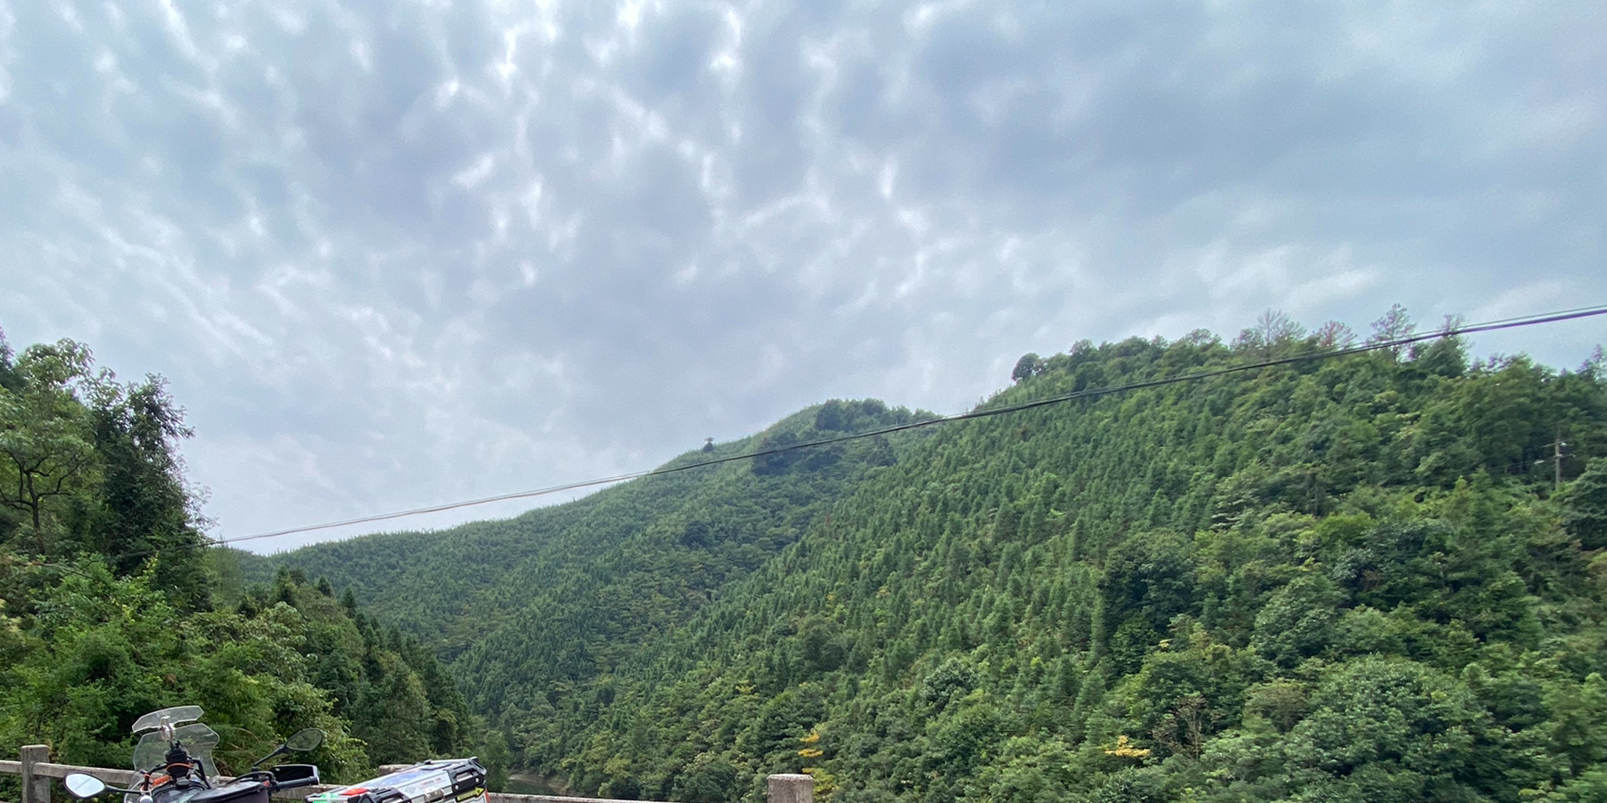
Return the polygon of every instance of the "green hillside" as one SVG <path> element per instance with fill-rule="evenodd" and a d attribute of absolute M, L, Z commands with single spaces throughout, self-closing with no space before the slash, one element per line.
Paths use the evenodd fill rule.
<path fill-rule="evenodd" d="M 1454 339 L 1416 348 L 1295 364 L 933 427 L 862 469 L 799 451 L 790 460 L 708 470 L 714 477 L 631 507 L 615 497 L 650 494 L 659 477 L 546 514 L 575 528 L 516 548 L 517 570 L 470 579 L 477 625 L 425 600 L 427 585 L 384 572 L 384 560 L 403 560 L 418 577 L 435 576 L 448 564 L 412 559 L 428 548 L 443 558 L 488 550 L 470 530 L 341 544 L 379 610 L 442 646 L 472 706 L 508 740 L 517 762 L 587 793 L 708 801 L 754 798 L 766 772 L 808 770 L 831 800 L 1592 800 L 1607 790 L 1607 706 L 1602 596 L 1607 579 L 1607 466 L 1607 372 L 1600 358 L 1575 372 L 1556 372 L 1514 357 L 1471 362 Z M 1329 326 L 1316 337 L 1269 325 L 1226 344 L 1203 332 L 1173 343 L 1135 339 L 1019 363 L 1017 383 L 984 407 L 1338 347 L 1346 332 Z M 1559 495 L 1549 459 L 1560 434 L 1569 444 Z M 794 431 L 835 421 L 819 409 Z M 518 540 L 510 523 L 486 526 Z"/>
<path fill-rule="evenodd" d="M 439 532 L 386 534 L 308 547 L 276 557 L 274 562 L 322 576 L 355 593 L 368 611 L 423 638 L 444 656 L 453 658 L 472 645 L 479 655 L 492 643 L 508 645 L 496 654 L 511 665 L 532 659 L 499 688 L 547 689 L 554 682 L 592 677 L 599 662 L 612 664 L 612 653 L 684 620 L 727 583 L 747 573 L 795 541 L 830 501 L 895 461 L 920 435 L 866 438 L 817 450 L 775 454 L 756 466 L 745 460 L 651 476 L 570 503 L 538 509 L 510 520 L 475 523 Z M 832 402 L 795 414 L 759 435 L 680 456 L 662 469 L 671 469 L 810 439 L 886 427 L 932 416 L 871 401 Z M 534 649 L 524 642 L 561 633 L 560 637 Z"/>

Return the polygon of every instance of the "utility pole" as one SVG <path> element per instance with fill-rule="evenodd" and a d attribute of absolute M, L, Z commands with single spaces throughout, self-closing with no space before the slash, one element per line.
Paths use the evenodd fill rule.
<path fill-rule="evenodd" d="M 1559 429 L 1554 445 L 1554 453 L 1553 457 L 1554 467 L 1554 491 L 1560 491 L 1562 475 L 1562 459 L 1566 456 L 1562 450 L 1568 445 L 1561 440 L 1560 431 Z"/>

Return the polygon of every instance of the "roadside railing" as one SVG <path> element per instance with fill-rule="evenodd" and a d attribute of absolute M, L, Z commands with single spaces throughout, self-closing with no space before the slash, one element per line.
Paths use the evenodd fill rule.
<path fill-rule="evenodd" d="M 49 763 L 49 747 L 45 745 L 30 745 L 21 748 L 19 761 L 0 760 L 0 774 L 20 775 L 22 780 L 22 803 L 52 803 L 53 787 L 70 773 L 86 773 L 116 786 L 131 787 L 137 780 L 138 774 L 130 770 Z M 800 774 L 776 774 L 767 777 L 767 803 L 813 803 L 813 777 Z M 487 803 L 658 803 L 653 801 L 626 801 L 598 798 L 513 794 L 491 792 Z M 340 787 L 325 785 L 284 790 L 274 795 L 277 799 L 295 800 Z M 388 769 L 399 769 L 403 764 Z"/>

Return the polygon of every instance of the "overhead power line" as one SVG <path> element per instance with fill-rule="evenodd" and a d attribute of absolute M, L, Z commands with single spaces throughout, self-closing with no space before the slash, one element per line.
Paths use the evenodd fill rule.
<path fill-rule="evenodd" d="M 1607 314 L 1607 305 L 1482 322 L 1331 351 L 1284 357 L 1161 378 L 1060 394 L 1030 401 L 926 419 L 860 432 L 840 435 L 671 466 L 555 485 L 536 489 L 272 531 L 210 542 L 214 546 L 224 546 L 257 540 L 416 516 L 506 501 L 536 497 L 686 471 L 748 459 L 960 421 L 1003 415 L 1077 400 L 1206 379 L 1267 368 L 1323 360 L 1400 347 L 1429 340 L 1575 320 Z"/>

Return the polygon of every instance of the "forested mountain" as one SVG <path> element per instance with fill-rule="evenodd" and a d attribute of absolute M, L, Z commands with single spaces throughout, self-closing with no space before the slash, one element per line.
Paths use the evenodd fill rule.
<path fill-rule="evenodd" d="M 1515 357 L 1470 361 L 1454 337 L 1426 345 L 1288 364 L 674 471 L 502 522 L 325 544 L 268 560 L 208 549 L 174 447 L 189 432 L 158 378 L 121 384 L 70 340 L 0 355 L 0 751 L 46 739 L 60 761 L 120 766 L 133 716 L 175 702 L 201 703 L 236 763 L 277 736 L 314 723 L 334 736 L 317 759 L 331 777 L 350 778 L 378 763 L 468 751 L 539 772 L 579 792 L 698 801 L 756 799 L 765 773 L 807 770 L 824 798 L 841 801 L 1226 800 L 1596 800 L 1607 791 L 1607 360 L 1560 372 Z M 1018 361 L 1013 386 L 981 405 L 986 410 L 1271 358 L 1332 353 L 1349 340 L 1337 324 L 1309 337 L 1271 315 L 1228 345 L 1202 331 L 1176 342 L 1134 339 Z M 875 401 L 831 402 L 800 412 L 753 438 L 678 457 L 672 468 L 915 421 L 925 416 Z M 1381 338 L 1408 326 L 1398 312 L 1378 324 Z"/>
<path fill-rule="evenodd" d="M 199 704 L 223 740 L 216 757 L 223 772 L 239 771 L 283 737 L 305 726 L 322 727 L 331 736 L 313 757 L 329 779 L 357 780 L 377 764 L 475 751 L 479 731 L 455 685 L 428 648 L 392 627 L 380 627 L 325 582 L 314 583 L 288 569 L 266 584 L 244 588 L 228 555 L 206 550 L 193 494 L 183 477 L 175 446 L 190 433 L 159 377 L 125 384 L 94 364 L 87 348 L 71 341 L 34 345 L 15 355 L 0 337 L 0 753 L 15 755 L 21 744 L 49 743 L 56 761 L 103 767 L 126 767 L 134 741 L 129 729 L 138 715 L 172 705 Z M 15 776 L 0 776 L 0 798 L 16 799 Z"/>
<path fill-rule="evenodd" d="M 583 703 L 525 719 L 527 757 L 573 774 L 581 787 L 638 785 L 691 800 L 743 792 L 756 772 L 809 767 L 842 800 L 1493 799 L 1589 799 L 1604 754 L 1600 563 L 1603 465 L 1552 499 L 1551 444 L 1560 430 L 1576 448 L 1566 476 L 1603 448 L 1607 412 L 1599 366 L 1560 376 L 1515 358 L 1469 367 L 1449 340 L 1414 356 L 1385 354 L 1288 367 L 1049 408 L 944 429 L 916 456 L 868 485 L 789 551 L 707 610 L 675 640 L 653 643 L 599 687 L 610 704 L 595 714 Z M 1136 341 L 1077 349 L 1041 364 L 998 404 L 1320 347 L 1310 340 L 1231 349 L 1199 336 L 1176 344 Z"/>
<path fill-rule="evenodd" d="M 808 770 L 823 795 L 838 801 L 1061 800 L 1592 800 L 1607 794 L 1607 599 L 1607 366 L 1599 355 L 1579 370 L 1558 372 L 1517 357 L 1470 361 L 1455 338 L 1422 346 L 1292 364 L 936 426 L 891 447 L 896 460 L 790 452 L 788 456 L 641 481 L 541 515 L 556 523 L 519 545 L 518 521 L 432 534 L 365 539 L 289 557 L 293 565 L 348 563 L 337 579 L 448 654 L 471 705 L 508 739 L 516 761 L 587 792 L 698 801 L 756 798 L 765 772 Z M 1350 339 L 1338 324 L 1309 337 L 1273 315 L 1229 344 L 1200 332 L 1176 342 L 1136 339 L 1021 360 L 1012 386 L 984 408 L 1276 357 L 1334 351 Z M 464 591 L 499 621 L 466 621 L 430 583 L 474 560 Z M 767 439 L 833 428 L 840 402 L 792 419 Z M 1558 491 L 1553 461 L 1559 436 L 1569 444 Z M 1406 328 L 1398 313 L 1380 322 L 1380 337 Z"/>
<path fill-rule="evenodd" d="M 894 460 L 910 439 L 879 436 L 809 451 L 772 454 L 757 465 L 745 460 L 652 476 L 563 505 L 539 509 L 510 520 L 476 523 L 440 532 L 390 534 L 308 547 L 279 557 L 279 563 L 328 577 L 335 585 L 354 591 L 368 610 L 422 638 L 449 658 L 473 645 L 481 653 L 510 629 L 519 640 L 559 633 L 536 664 L 516 674 L 512 682 L 547 688 L 549 680 L 590 676 L 591 650 L 609 651 L 679 622 L 729 580 L 745 574 L 795 540 L 827 503 Z M 790 417 L 759 435 L 683 455 L 662 468 L 672 469 L 809 439 L 906 423 L 924 414 L 870 402 L 833 402 Z M 812 468 L 801 478 L 788 471 L 797 460 Z"/>

